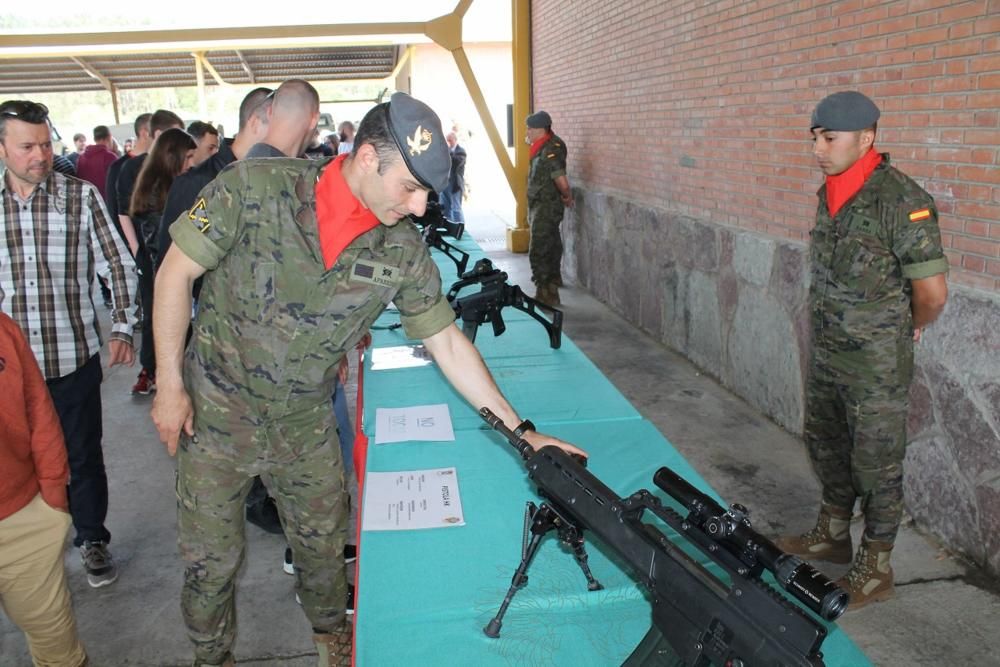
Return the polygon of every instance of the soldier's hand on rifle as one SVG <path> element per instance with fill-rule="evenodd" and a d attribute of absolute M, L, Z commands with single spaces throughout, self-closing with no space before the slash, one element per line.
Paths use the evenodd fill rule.
<path fill-rule="evenodd" d="M 536 451 L 546 446 L 555 446 L 572 455 L 574 454 L 585 458 L 589 457 L 586 451 L 557 438 L 533 431 L 526 431 L 521 437 L 529 443 L 532 447 Z"/>

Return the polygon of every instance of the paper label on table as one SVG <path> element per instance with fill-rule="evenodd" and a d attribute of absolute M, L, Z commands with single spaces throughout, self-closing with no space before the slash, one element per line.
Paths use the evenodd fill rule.
<path fill-rule="evenodd" d="M 375 443 L 380 444 L 407 441 L 454 441 L 455 439 L 450 413 L 447 404 L 426 405 L 395 408 L 377 408 L 375 418 Z"/>
<path fill-rule="evenodd" d="M 382 370 L 424 366 L 434 363 L 423 345 L 405 345 L 403 346 L 395 346 L 375 348 L 372 351 L 372 370 Z"/>
<path fill-rule="evenodd" d="M 368 472 L 364 487 L 365 496 L 364 501 L 362 529 L 368 531 L 423 529 L 459 526 L 465 525 L 458 484 L 456 467 L 394 472 Z"/>

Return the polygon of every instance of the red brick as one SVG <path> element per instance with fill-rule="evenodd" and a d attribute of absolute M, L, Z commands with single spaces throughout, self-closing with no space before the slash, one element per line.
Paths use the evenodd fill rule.
<path fill-rule="evenodd" d="M 979 273 L 985 272 L 986 266 L 986 260 L 983 258 L 971 255 L 964 255 L 962 258 L 962 267 L 967 270 Z"/>
<path fill-rule="evenodd" d="M 873 96 L 884 110 L 877 145 L 895 156 L 899 167 L 925 185 L 940 204 L 946 249 L 955 262 L 955 282 L 1000 289 L 996 274 L 986 274 L 976 262 L 961 264 L 964 256 L 997 262 L 1000 245 L 1000 175 L 998 166 L 1000 105 L 1000 0 L 854 0 L 745 3 L 734 0 L 608 2 L 537 0 L 533 3 L 533 101 L 560 118 L 560 132 L 570 145 L 570 176 L 580 187 L 619 194 L 640 204 L 665 208 L 694 218 L 800 240 L 811 224 L 820 177 L 811 158 L 805 125 L 816 102 L 830 92 L 853 87 Z M 627 137 L 628 151 L 614 151 L 607 136 Z M 565 53 L 564 43 L 587 43 L 579 55 Z M 681 154 L 696 158 L 696 169 L 679 167 Z M 957 247 L 977 239 L 987 254 Z M 713 193 L 705 185 L 712 175 Z"/>
<path fill-rule="evenodd" d="M 989 257 L 996 257 L 999 245 L 990 241 L 967 237 L 963 235 L 955 234 L 953 238 L 953 247 L 958 250 L 968 253 L 976 254 Z"/>
<path fill-rule="evenodd" d="M 985 2 L 973 2 L 957 3 L 949 7 L 943 7 L 938 14 L 938 20 L 942 23 L 951 23 L 973 18 L 983 18 L 986 12 Z"/>
<path fill-rule="evenodd" d="M 976 55 L 981 52 L 982 44 L 982 39 L 972 39 L 961 41 L 953 41 L 953 37 L 948 43 L 936 46 L 934 52 L 936 58 L 952 58 Z"/>
<path fill-rule="evenodd" d="M 928 29 L 915 31 L 908 34 L 907 39 L 907 46 L 912 47 L 946 41 L 948 37 L 948 31 L 947 27 L 936 27 Z"/>
<path fill-rule="evenodd" d="M 1000 220 L 1000 205 L 992 205 L 983 203 L 971 202 L 959 202 L 957 206 L 957 214 L 965 218 L 976 218 L 989 221 L 996 220 Z"/>
<path fill-rule="evenodd" d="M 980 72 L 993 72 L 1000 71 L 1000 54 L 994 55 L 980 55 L 969 60 L 968 65 L 969 72 L 977 73 Z"/>

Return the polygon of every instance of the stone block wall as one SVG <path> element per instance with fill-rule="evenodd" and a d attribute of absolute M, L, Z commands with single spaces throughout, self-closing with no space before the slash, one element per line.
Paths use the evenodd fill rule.
<path fill-rule="evenodd" d="M 809 274 L 806 244 L 710 223 L 593 190 L 576 189 L 576 208 L 568 211 L 563 227 L 566 250 L 564 266 L 568 276 L 637 326 L 685 356 L 789 431 L 801 433 L 803 417 L 803 388 L 810 346 L 807 298 Z M 920 525 L 1000 576 L 1000 295 L 952 285 L 947 309 L 917 347 L 918 373 L 913 387 L 906 485 L 908 511 Z"/>

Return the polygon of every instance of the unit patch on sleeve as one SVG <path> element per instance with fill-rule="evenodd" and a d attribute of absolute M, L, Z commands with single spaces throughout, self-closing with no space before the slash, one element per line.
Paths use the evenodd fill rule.
<path fill-rule="evenodd" d="M 207 203 L 204 197 L 198 199 L 193 208 L 189 211 L 188 216 L 189 220 L 195 225 L 199 232 L 203 234 L 210 228 L 211 224 L 207 216 Z"/>
<path fill-rule="evenodd" d="M 367 260 L 357 260 L 352 267 L 350 273 L 350 280 L 374 285 L 391 287 L 400 284 L 402 280 L 401 268 Z"/>
<path fill-rule="evenodd" d="M 912 222 L 919 222 L 928 219 L 930 216 L 930 210 L 927 208 L 923 208 L 909 213 L 909 220 Z"/>

